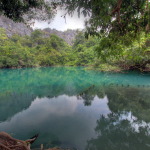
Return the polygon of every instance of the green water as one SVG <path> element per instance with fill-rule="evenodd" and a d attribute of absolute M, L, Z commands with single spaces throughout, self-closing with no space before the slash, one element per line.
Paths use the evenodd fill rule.
<path fill-rule="evenodd" d="M 65 148 L 84 150 L 150 150 L 150 74 L 142 74 L 137 72 L 123 73 L 105 73 L 86 70 L 82 67 L 50 67 L 52 68 L 16 69 L 12 70 L 6 69 L 0 70 L 0 131 L 5 131 L 12 135 L 13 137 L 21 139 L 27 139 L 35 134 L 39 133 L 39 138 L 32 147 L 34 148 L 39 147 L 40 144 L 44 144 L 44 148 L 58 146 Z"/>

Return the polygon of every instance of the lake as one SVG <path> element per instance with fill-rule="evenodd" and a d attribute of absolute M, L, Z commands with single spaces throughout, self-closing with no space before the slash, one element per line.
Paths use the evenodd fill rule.
<path fill-rule="evenodd" d="M 145 74 L 137 72 L 111 73 L 107 73 L 89 70 L 83 67 L 49 67 L 45 68 L 12 69 L 0 69 L 0 131 L 6 131 L 14 137 L 22 140 L 27 139 L 38 133 L 39 137 L 32 147 L 35 148 L 40 147 L 40 144 L 44 144 L 45 148 L 58 146 L 64 148 L 70 148 L 74 150 L 150 150 L 150 73 Z"/>

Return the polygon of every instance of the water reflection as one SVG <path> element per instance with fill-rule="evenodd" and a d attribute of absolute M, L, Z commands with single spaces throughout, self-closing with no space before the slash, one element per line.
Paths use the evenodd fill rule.
<path fill-rule="evenodd" d="M 0 129 L 7 132 L 11 133 L 15 133 L 15 134 L 19 139 L 18 134 L 22 138 L 29 137 L 35 132 L 40 132 L 39 143 L 36 144 L 44 143 L 47 147 L 52 146 L 50 142 L 56 141 L 54 142 L 60 143 L 65 146 L 74 147 L 84 149 L 87 139 L 95 136 L 94 129 L 99 114 L 107 115 L 110 111 L 107 105 L 108 101 L 106 97 L 103 99 L 99 99 L 96 95 L 93 102 L 92 107 L 84 107 L 83 102 L 78 100 L 76 96 L 60 95 L 62 96 L 55 97 L 50 99 L 45 97 L 46 98 L 37 98 L 34 100 L 29 108 L 17 114 L 8 121 L 0 123 Z"/>
<path fill-rule="evenodd" d="M 136 88 L 114 88 L 110 87 L 112 88 L 108 88 L 106 93 L 109 100 L 109 101 L 108 105 L 112 112 L 117 113 L 119 112 L 117 111 L 131 111 L 133 114 L 134 115 L 138 117 L 138 119 L 143 120 L 147 122 L 150 122 L 150 118 L 148 114 L 150 113 L 150 89 Z"/>
<path fill-rule="evenodd" d="M 91 150 L 110 149 L 114 150 L 119 149 L 123 150 L 125 149 L 129 150 L 140 149 L 147 150 L 150 145 L 149 133 L 150 131 L 150 87 L 150 81 L 149 74 L 142 75 L 137 73 L 121 74 L 117 74 L 103 73 L 91 71 L 87 71 L 82 68 L 63 68 L 61 67 L 57 68 L 24 69 L 8 70 L 0 70 L 0 130 L 13 134 L 14 137 L 21 139 L 26 139 L 37 133 L 41 133 L 38 140 L 33 147 L 38 147 L 41 143 L 48 147 L 59 146 L 75 148 L 81 150 L 87 149 Z"/>
<path fill-rule="evenodd" d="M 111 113 L 106 117 L 102 115 L 98 121 L 97 119 L 97 125 L 95 129 L 97 136 L 96 138 L 93 138 L 87 142 L 87 146 L 86 149 L 89 150 L 102 150 L 100 149 L 107 150 L 113 150 L 117 149 L 122 150 L 141 150 L 141 149 L 145 150 L 149 150 L 150 148 L 150 123 L 147 123 L 143 121 L 139 120 L 134 116 L 133 116 L 131 112 L 121 112 L 119 113 Z"/>

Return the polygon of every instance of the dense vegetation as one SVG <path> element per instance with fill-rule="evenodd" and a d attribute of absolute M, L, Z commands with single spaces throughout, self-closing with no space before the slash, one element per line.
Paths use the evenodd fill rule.
<path fill-rule="evenodd" d="M 29 67 L 43 66 L 64 65 L 86 65 L 92 62 L 92 61 L 94 57 L 94 53 L 92 49 L 91 50 L 91 46 L 95 45 L 96 41 L 92 39 L 86 40 L 85 41 L 84 37 L 82 33 L 79 34 L 77 38 L 82 34 L 80 38 L 82 39 L 80 40 L 76 40 L 72 48 L 69 44 L 67 44 L 64 40 L 53 34 L 49 36 L 46 36 L 43 32 L 39 30 L 35 30 L 31 35 L 32 36 L 26 36 L 20 37 L 19 35 L 15 35 L 10 38 L 8 38 L 4 30 L 5 29 L 0 29 L 0 56 L 1 54 L 0 61 L 0 68 L 8 68 Z"/>
<path fill-rule="evenodd" d="M 33 18 L 37 20 L 50 20 L 56 12 L 57 8 L 63 8 L 66 10 L 66 14 L 72 15 L 76 10 L 79 15 L 89 16 L 89 19 L 85 22 L 86 28 L 85 33 L 79 33 L 76 38 L 72 47 L 68 45 L 60 38 L 54 35 L 47 37 L 41 31 L 36 31 L 32 33 L 31 37 L 20 37 L 16 35 L 9 39 L 1 28 L 1 42 L 0 49 L 1 53 L 0 64 L 0 68 L 13 67 L 28 67 L 41 66 L 64 65 L 78 65 L 95 66 L 103 70 L 112 70 L 119 71 L 123 69 L 129 70 L 127 69 L 149 70 L 150 58 L 150 4 L 149 0 L 109 0 L 105 1 L 101 0 L 86 0 L 82 1 L 76 0 L 47 1 L 41 0 L 30 0 L 26 1 L 16 0 L 11 1 L 11 3 L 8 1 L 1 1 L 0 6 L 0 13 L 15 21 L 26 22 L 32 21 Z M 84 36 L 89 39 L 84 39 Z"/>
<path fill-rule="evenodd" d="M 96 35 L 95 37 L 91 36 L 87 39 L 84 37 L 84 33 L 80 31 L 77 31 L 78 33 L 76 37 L 72 46 L 68 45 L 64 40 L 53 34 L 48 37 L 44 32 L 40 30 L 36 30 L 32 32 L 31 36 L 24 36 L 14 35 L 10 38 L 7 37 L 5 30 L 1 28 L 0 31 L 0 56 L 1 54 L 0 61 L 0 68 L 13 68 L 26 67 L 49 66 L 56 66 L 60 65 L 75 66 L 88 66 L 97 68 L 104 71 L 117 71 L 133 69 L 138 69 L 142 71 L 149 69 L 150 57 L 150 48 L 148 39 L 150 35 L 148 34 L 145 36 L 143 32 L 138 40 L 133 40 L 132 44 L 124 46 L 126 44 L 121 42 L 119 43 L 112 43 L 113 41 L 109 38 L 105 37 L 100 39 Z M 126 37 L 128 40 L 132 40 L 127 35 Z M 109 43 L 111 46 L 110 50 L 108 47 Z M 112 44 L 113 46 L 113 52 L 112 49 Z"/>

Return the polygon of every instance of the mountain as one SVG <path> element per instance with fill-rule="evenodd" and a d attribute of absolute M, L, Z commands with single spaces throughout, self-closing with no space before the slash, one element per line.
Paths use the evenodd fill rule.
<path fill-rule="evenodd" d="M 21 36 L 28 35 L 30 36 L 33 31 L 33 29 L 22 23 L 17 23 L 8 18 L 4 17 L 5 16 L 0 16 L 0 28 L 4 28 L 5 29 L 8 36 L 9 37 L 10 37 L 14 34 L 19 34 Z M 41 30 L 45 32 L 45 36 L 48 36 L 52 34 L 55 34 L 66 41 L 68 44 L 72 45 L 76 35 L 77 35 L 77 30 L 70 30 L 70 29 L 66 31 L 62 32 L 63 31 L 54 30 L 56 29 L 44 28 L 46 29 Z"/>
<path fill-rule="evenodd" d="M 66 41 L 69 45 L 72 45 L 76 35 L 77 35 L 78 31 L 77 30 L 73 30 L 69 29 L 68 30 L 63 32 L 61 31 L 59 31 L 55 29 L 46 28 L 44 29 L 43 30 L 48 37 L 50 34 L 55 34 Z"/>

